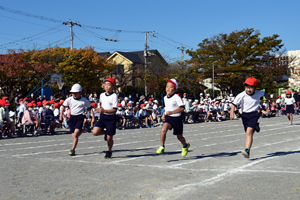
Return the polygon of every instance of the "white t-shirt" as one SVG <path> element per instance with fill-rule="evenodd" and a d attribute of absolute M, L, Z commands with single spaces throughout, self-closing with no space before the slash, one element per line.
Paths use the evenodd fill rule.
<path fill-rule="evenodd" d="M 234 104 L 237 108 L 238 105 L 241 105 L 242 112 L 247 113 L 253 112 L 258 110 L 259 108 L 260 102 L 260 98 L 266 93 L 263 91 L 255 91 L 253 95 L 249 95 L 245 92 L 247 91 L 244 91 L 237 95 L 233 102 L 233 106 Z"/>
<path fill-rule="evenodd" d="M 279 97 L 276 101 L 277 104 L 281 104 L 281 99 Z"/>
<path fill-rule="evenodd" d="M 187 98 L 182 98 L 182 100 L 185 106 L 186 101 L 187 103 Z"/>
<path fill-rule="evenodd" d="M 139 114 L 141 116 L 147 116 L 148 115 L 147 110 L 140 109 Z"/>
<path fill-rule="evenodd" d="M 60 112 L 58 108 L 55 108 L 54 113 L 54 117 L 55 117 L 59 116 Z"/>
<path fill-rule="evenodd" d="M 70 104 L 71 115 L 81 115 L 85 113 L 85 109 L 87 108 L 91 108 L 91 104 L 90 103 L 86 98 L 82 97 L 78 100 L 76 100 L 73 96 L 68 98 L 67 98 L 63 104 L 64 107 L 66 107 Z"/>
<path fill-rule="evenodd" d="M 146 109 L 153 109 L 153 108 L 152 104 L 149 103 L 146 105 Z"/>
<path fill-rule="evenodd" d="M 121 115 L 119 116 L 124 115 L 125 115 L 125 112 L 122 110 L 117 110 L 116 115 Z"/>
<path fill-rule="evenodd" d="M 224 111 L 230 111 L 231 109 L 231 108 L 230 104 L 225 104 L 224 107 Z"/>
<path fill-rule="evenodd" d="M 25 104 L 21 104 L 20 108 L 19 106 L 19 111 L 18 116 L 20 119 L 20 114 L 23 113 L 23 115 L 26 109 L 27 111 L 27 108 Z"/>
<path fill-rule="evenodd" d="M 113 93 L 109 95 L 106 94 L 106 92 L 100 94 L 100 101 L 101 105 L 104 109 L 105 110 L 117 109 L 118 107 L 118 98 L 116 94 L 114 93 Z M 105 113 L 103 114 L 110 115 L 114 115 L 114 113 Z"/>
<path fill-rule="evenodd" d="M 289 105 L 293 105 L 295 103 L 295 99 L 292 97 L 290 98 L 285 98 L 285 104 Z"/>
<path fill-rule="evenodd" d="M 207 104 L 206 104 L 202 105 L 203 112 L 204 111 L 206 111 L 206 113 L 209 109 L 209 105 Z"/>
<path fill-rule="evenodd" d="M 132 109 L 128 111 L 128 110 L 127 108 L 125 112 L 126 116 L 133 116 L 133 110 Z"/>
<path fill-rule="evenodd" d="M 167 94 L 164 98 L 165 108 L 165 114 L 168 111 L 173 111 L 179 108 L 179 107 L 183 107 L 184 109 L 184 105 L 181 99 L 177 94 L 174 94 L 170 97 L 167 96 Z M 177 117 L 181 116 L 181 113 L 174 113 L 176 114 L 168 115 L 172 117 Z"/>

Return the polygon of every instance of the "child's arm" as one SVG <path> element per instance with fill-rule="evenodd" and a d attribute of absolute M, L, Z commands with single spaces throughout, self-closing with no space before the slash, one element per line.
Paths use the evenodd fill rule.
<path fill-rule="evenodd" d="M 90 112 L 92 116 L 92 121 L 90 122 L 94 124 L 95 120 L 94 119 L 94 113 L 93 109 L 90 109 Z"/>
<path fill-rule="evenodd" d="M 167 110 L 166 115 L 170 115 L 183 112 L 184 111 L 184 107 L 180 107 L 175 110 L 173 111 L 168 111 Z"/>
<path fill-rule="evenodd" d="M 231 106 L 230 113 L 230 117 L 233 121 L 234 117 L 235 105 L 233 104 Z"/>
<path fill-rule="evenodd" d="M 60 113 L 60 117 L 59 120 L 62 121 L 63 119 L 63 115 L 65 108 L 64 106 L 63 106 Z"/>

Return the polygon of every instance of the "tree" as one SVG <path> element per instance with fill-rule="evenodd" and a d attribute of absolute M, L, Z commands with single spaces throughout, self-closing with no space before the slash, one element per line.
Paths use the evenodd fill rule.
<path fill-rule="evenodd" d="M 187 50 L 187 53 L 192 57 L 189 61 L 189 63 L 194 65 L 197 70 L 193 70 L 201 79 L 212 78 L 212 71 L 214 66 L 215 85 L 221 89 L 222 93 L 231 93 L 236 94 L 243 90 L 243 82 L 248 76 L 258 77 L 259 83 L 259 87 L 264 86 L 268 89 L 268 85 L 263 83 L 271 80 L 277 81 L 273 76 L 272 71 L 269 75 L 270 80 L 260 79 L 259 78 L 262 72 L 261 68 L 257 67 L 263 65 L 262 60 L 257 58 L 261 57 L 268 58 L 268 55 L 278 53 L 283 46 L 282 41 L 278 39 L 279 35 L 275 34 L 271 36 L 260 38 L 260 32 L 252 29 L 244 29 L 240 31 L 235 31 L 229 34 L 219 34 L 209 39 L 207 38 L 197 45 L 200 47 L 194 51 L 192 50 Z M 287 72 L 283 74 L 284 76 Z"/>
<path fill-rule="evenodd" d="M 9 50 L 8 54 L 0 55 L 0 80 L 3 91 L 5 95 L 10 96 L 14 94 L 18 89 L 22 89 L 26 88 L 28 93 L 28 88 L 30 88 L 33 82 L 37 79 L 39 79 L 44 76 L 48 73 L 52 71 L 52 68 L 50 64 L 38 62 L 38 61 L 31 60 L 32 51 L 25 52 L 24 50 L 15 51 L 13 50 Z"/>
<path fill-rule="evenodd" d="M 55 67 L 55 72 L 63 74 L 63 81 L 67 87 L 71 87 L 74 83 L 79 83 L 83 88 L 87 92 L 101 91 L 103 83 L 102 82 L 103 78 L 107 76 L 115 67 L 115 64 L 106 60 L 106 59 L 102 57 L 95 51 L 90 47 L 82 49 L 76 49 L 70 50 L 69 48 L 65 48 L 63 57 L 61 61 Z"/>

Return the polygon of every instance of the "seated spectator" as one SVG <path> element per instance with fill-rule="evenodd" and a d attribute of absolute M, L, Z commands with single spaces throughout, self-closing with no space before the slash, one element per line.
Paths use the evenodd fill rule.
<path fill-rule="evenodd" d="M 141 108 L 139 112 L 139 118 L 143 120 L 145 120 L 146 127 L 149 128 L 151 127 L 148 125 L 149 123 L 149 121 L 151 121 L 148 115 L 147 108 L 146 110 L 146 106 L 145 104 L 141 104 L 140 108 L 141 106 Z"/>
<path fill-rule="evenodd" d="M 130 104 L 129 102 L 127 105 L 127 108 L 125 112 L 126 118 L 127 119 L 132 120 L 133 125 L 136 126 L 134 125 L 139 124 L 139 120 L 137 119 L 139 118 L 134 117 L 134 112 L 132 106 L 131 102 Z M 138 125 L 138 129 L 139 128 L 141 127 Z"/>
<path fill-rule="evenodd" d="M 54 129 L 56 125 L 54 119 L 54 114 L 52 110 L 50 108 L 50 103 L 46 101 L 44 102 L 45 108 L 42 113 L 42 122 L 48 124 L 50 124 L 50 133 L 53 134 L 54 134 Z"/>
<path fill-rule="evenodd" d="M 27 110 L 24 111 L 24 114 L 22 118 L 22 124 L 33 124 L 32 127 L 33 132 L 34 130 L 34 135 L 37 135 L 37 130 L 39 126 L 39 122 L 37 120 L 33 115 L 32 110 L 33 112 L 33 107 L 32 103 L 28 103 L 27 106 Z"/>
<path fill-rule="evenodd" d="M 116 113 L 118 124 L 119 129 L 121 130 L 123 129 L 124 131 L 125 127 L 125 122 L 126 124 L 125 116 L 125 112 L 123 111 L 122 104 L 120 103 L 118 103 L 118 109 Z"/>

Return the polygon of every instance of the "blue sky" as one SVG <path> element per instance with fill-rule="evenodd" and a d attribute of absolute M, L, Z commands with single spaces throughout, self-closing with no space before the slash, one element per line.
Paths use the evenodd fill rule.
<path fill-rule="evenodd" d="M 195 0 L 191 1 L 167 0 L 153 1 L 131 0 L 100 1 L 58 0 L 45 1 L 37 0 L 10 0 L 1 2 L 0 6 L 36 15 L 63 21 L 72 20 L 80 23 L 82 27 L 75 26 L 73 30 L 75 35 L 74 42 L 74 48 L 83 48 L 87 46 L 93 46 L 97 52 L 133 51 L 144 50 L 145 34 L 125 31 L 118 32 L 99 29 L 91 29 L 85 25 L 119 30 L 142 31 L 155 31 L 157 37 L 148 37 L 150 49 L 156 49 L 170 62 L 181 60 L 181 51 L 176 48 L 184 45 L 188 49 L 196 49 L 198 44 L 204 39 L 222 33 L 228 33 L 246 28 L 253 28 L 261 32 L 262 37 L 278 34 L 285 45 L 286 50 L 300 50 L 300 29 L 299 23 L 300 15 L 299 8 L 300 0 L 283 1 L 275 0 L 246 1 L 240 0 L 221 0 L 209 1 Z M 8 49 L 16 49 L 20 48 L 29 49 L 34 47 L 41 48 L 58 45 L 65 48 L 70 46 L 70 28 L 58 22 L 54 22 L 37 18 L 25 16 L 0 9 L 0 53 L 6 53 Z M 100 38 L 116 38 L 120 42 L 109 42 Z M 186 53 L 183 58 L 188 59 Z"/>

